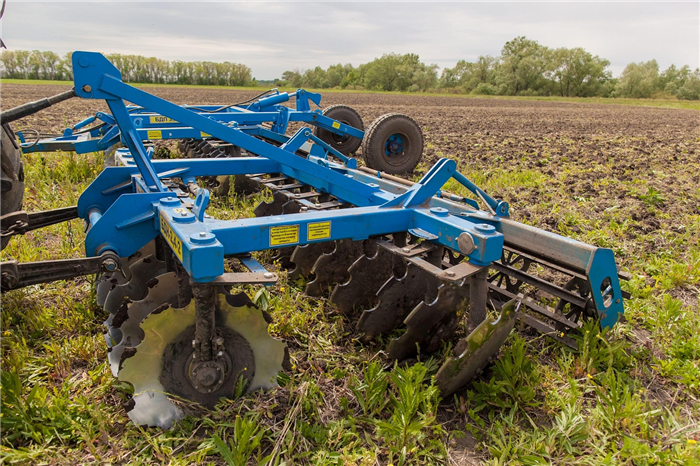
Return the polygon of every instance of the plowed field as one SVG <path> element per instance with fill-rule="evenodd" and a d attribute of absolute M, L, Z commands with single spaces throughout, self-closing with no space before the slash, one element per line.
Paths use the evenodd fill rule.
<path fill-rule="evenodd" d="M 421 125 L 426 141 L 424 160 L 409 177 L 418 180 L 440 156 L 456 159 L 460 171 L 493 196 L 510 202 L 512 218 L 589 243 L 614 249 L 619 266 L 634 277 L 622 286 L 633 294 L 626 304 L 626 322 L 620 323 L 594 353 L 570 353 L 545 339 L 528 340 L 526 352 L 536 363 L 530 374 L 485 372 L 475 391 L 465 391 L 453 400 L 444 400 L 435 414 L 444 431 L 435 431 L 445 451 L 426 440 L 416 440 L 407 464 L 474 464 L 497 457 L 505 464 L 536 464 L 536 460 L 567 465 L 584 457 L 621 464 L 695 464 L 699 461 L 700 421 L 700 207 L 700 111 L 651 107 L 417 95 L 326 93 L 322 105 L 345 104 L 357 109 L 367 127 L 377 116 L 395 111 L 409 115 Z M 383 443 L 380 425 L 357 415 L 356 394 L 348 389 L 368 351 L 351 347 L 352 329 L 322 303 L 318 308 L 328 312 L 309 328 L 296 328 L 291 316 L 285 314 L 297 368 L 283 394 L 288 400 L 262 395 L 248 404 L 264 403 L 259 413 L 269 428 L 261 451 L 278 450 L 277 432 L 292 438 L 281 456 L 295 464 L 386 464 L 395 446 Z M 110 411 L 111 421 L 92 421 L 107 429 L 63 443 L 54 439 L 42 440 L 48 451 L 33 458 L 46 461 L 78 454 L 86 462 L 126 456 L 130 450 L 151 451 L 166 463 L 169 441 L 150 436 L 147 444 L 116 407 Z M 45 347 L 18 339 L 3 345 L 2 370 L 16 372 L 27 390 L 35 384 L 61 388 L 69 377 L 100 370 L 106 378 L 94 383 L 104 404 L 123 398 L 106 368 L 76 348 L 67 358 L 63 372 L 51 368 L 36 373 L 17 362 L 19 350 L 43 355 Z M 73 99 L 15 123 L 15 129 L 33 129 L 53 134 L 107 107 L 102 102 Z M 178 104 L 231 104 L 254 96 L 258 91 L 156 87 L 143 89 Z M 66 90 L 64 86 L 2 84 L 2 110 Z M 3 328 L 35 339 L 37 324 L 6 312 L 3 298 Z M 209 461 L 216 450 L 191 436 L 182 463 Z M 2 444 L 13 456 L 21 448 L 39 448 L 30 435 L 20 434 Z M 344 462 L 323 463 L 320 454 L 324 452 L 343 452 Z M 502 399 L 488 399 L 488 381 L 501 383 Z M 8 302 L 19 310 L 30 297 L 14 292 Z M 343 335 L 344 342 L 322 340 L 320 331 Z M 43 207 L 28 184 L 28 206 Z M 68 342 L 81 337 L 69 325 L 62 333 Z M 3 252 L 3 260 L 27 248 L 12 246 Z M 64 302 L 52 290 L 40 302 Z M 565 421 L 571 429 L 557 438 L 556 427 Z M 187 438 L 194 429 L 191 424 L 177 435 Z M 77 285 L 78 301 L 90 284 Z M 96 341 L 101 338 L 97 325 L 90 328 Z M 568 408 L 576 418 L 560 420 Z M 3 377 L 3 410 L 5 406 L 6 381 Z M 345 430 L 354 432 L 351 440 L 343 437 Z M 307 398 L 318 404 L 307 410 Z M 363 455 L 369 455 L 375 460 L 363 463 Z M 517 351 L 509 343 L 503 352 Z M 618 387 L 621 399 L 611 399 Z M 611 357 L 604 348 L 616 348 Z"/>

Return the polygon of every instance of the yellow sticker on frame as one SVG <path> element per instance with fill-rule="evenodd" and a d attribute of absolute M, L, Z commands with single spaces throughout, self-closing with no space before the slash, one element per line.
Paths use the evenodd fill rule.
<path fill-rule="evenodd" d="M 162 132 L 159 130 L 148 130 L 147 132 L 147 136 L 149 140 L 158 140 L 162 139 Z"/>
<path fill-rule="evenodd" d="M 284 226 L 270 227 L 270 246 L 277 246 L 281 245 L 294 244 L 299 242 L 299 225 L 288 225 Z"/>
<path fill-rule="evenodd" d="M 182 251 L 182 242 L 180 239 L 171 228 L 167 222 L 162 212 L 161 211 L 160 218 L 161 232 L 164 237 L 173 250 L 177 256 L 181 261 L 183 260 Z"/>
<path fill-rule="evenodd" d="M 153 124 L 177 123 L 177 121 L 165 116 L 151 116 L 150 119 L 150 123 Z"/>
<path fill-rule="evenodd" d="M 341 125 L 339 122 L 335 121 L 332 123 L 332 127 L 336 129 L 339 129 Z"/>
<path fill-rule="evenodd" d="M 309 241 L 314 240 L 326 239 L 330 238 L 331 234 L 331 221 L 316 223 L 308 223 L 307 237 Z"/>

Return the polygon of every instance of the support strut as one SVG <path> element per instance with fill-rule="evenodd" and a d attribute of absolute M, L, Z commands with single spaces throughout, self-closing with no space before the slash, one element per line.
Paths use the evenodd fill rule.
<path fill-rule="evenodd" d="M 196 284 L 192 287 L 195 304 L 195 339 L 193 343 L 195 351 L 195 357 L 198 362 L 213 360 L 213 340 L 215 336 L 215 318 L 217 298 L 217 287 L 213 285 L 203 284 Z"/>

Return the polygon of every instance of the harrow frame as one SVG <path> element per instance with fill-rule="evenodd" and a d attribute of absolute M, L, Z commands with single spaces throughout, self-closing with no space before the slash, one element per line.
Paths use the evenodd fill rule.
<path fill-rule="evenodd" d="M 194 324 L 189 376 L 197 391 L 204 385 L 220 389 L 223 377 L 210 385 L 213 370 L 223 371 L 233 363 L 225 359 L 222 333 L 259 326 L 263 319 L 234 297 L 217 297 L 220 284 L 274 284 L 278 277 L 250 256 L 254 251 L 308 247 L 296 259 L 314 258 L 314 271 L 323 266 L 320 248 L 309 254 L 318 244 L 335 242 L 336 253 L 344 241 L 363 242 L 363 252 L 353 262 L 337 261 L 349 271 L 385 254 L 397 259 L 404 268 L 385 267 L 381 289 L 363 290 L 365 299 L 373 293 L 412 303 L 406 315 L 379 306 L 364 312 L 358 325 L 371 337 L 371 322 L 379 322 L 378 328 L 392 329 L 400 318 L 410 329 L 389 345 L 389 353 L 400 359 L 421 342 L 430 342 L 454 331 L 457 308 L 468 308 L 471 333 L 462 341 L 460 352 L 446 361 L 436 378 L 444 394 L 450 394 L 468 382 L 498 350 L 517 319 L 569 345 L 576 345 L 566 333 L 581 326 L 579 319 L 594 315 L 604 327 L 612 327 L 624 313 L 623 295 L 612 250 L 593 246 L 511 220 L 508 203 L 493 198 L 457 171 L 456 161 L 441 158 L 416 184 L 358 166 L 355 159 L 339 152 L 304 126 L 290 136 L 285 135 L 289 121 L 306 122 L 339 135 L 362 138 L 365 132 L 311 111 L 309 102 L 320 104 L 320 95 L 297 90 L 295 111 L 280 105 L 291 97 L 285 93 L 268 96 L 244 108 L 232 107 L 217 112 L 215 119 L 207 112 L 221 107 L 181 107 L 122 82 L 120 72 L 100 54 L 76 51 L 73 55 L 75 93 L 81 98 L 106 100 L 112 114 L 100 113 L 74 126 L 78 130 L 100 119 L 106 125 L 77 135 L 68 130 L 61 138 L 22 145 L 25 151 L 67 149 L 82 152 L 107 149 L 120 140 L 119 160 L 126 165 L 105 168 L 81 195 L 76 208 L 56 215 L 56 221 L 79 217 L 86 222 L 85 267 L 79 274 L 127 270 L 155 238 L 163 238 L 171 251 L 178 277 L 187 277 L 192 306 L 170 312 L 189 316 Z M 197 177 L 243 175 L 275 191 L 266 216 L 228 221 L 216 220 L 207 214 L 210 192 L 197 186 Z M 144 139 L 211 139 L 240 148 L 257 157 L 153 160 Z M 26 277 L 40 265 L 3 263 L 3 291 L 35 282 Z M 565 286 L 551 283 L 527 271 L 531 264 L 562 274 L 570 280 Z M 559 302 L 554 310 L 521 290 L 522 285 L 540 290 Z M 349 280 L 337 287 L 330 301 L 341 301 L 339 288 L 345 287 L 344 308 L 352 308 L 352 272 Z M 443 187 L 451 178 L 473 194 L 474 199 L 443 192 Z M 236 257 L 248 272 L 225 273 L 225 258 Z M 163 421 L 147 420 L 165 426 L 181 415 L 163 399 L 171 416 Z M 402 296 L 399 287 L 412 282 L 413 302 Z M 494 322 L 486 317 L 489 306 L 501 314 Z M 217 315 L 231 323 L 228 329 L 217 328 Z M 326 253 L 326 266 L 339 258 Z M 247 324 L 241 314 L 259 323 Z M 257 344 L 264 347 L 264 338 L 259 336 Z"/>

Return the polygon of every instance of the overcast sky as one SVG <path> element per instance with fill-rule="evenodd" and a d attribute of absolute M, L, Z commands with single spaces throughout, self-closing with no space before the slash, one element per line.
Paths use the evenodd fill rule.
<path fill-rule="evenodd" d="M 283 71 L 342 63 L 362 64 L 386 53 L 417 53 L 425 63 L 452 68 L 459 59 L 473 61 L 480 55 L 499 55 L 504 42 L 522 35 L 550 47 L 581 47 L 610 61 L 614 76 L 619 75 L 627 63 L 656 59 L 663 70 L 671 64 L 700 67 L 700 4 L 697 0 L 682 2 L 396 2 L 379 3 L 361 2 L 344 3 L 308 2 L 128 2 L 35 2 L 8 0 L 2 22 L 2 38 L 10 50 L 51 50 L 62 55 L 69 51 L 82 50 L 150 56 L 171 60 L 231 61 L 246 64 L 258 79 L 279 78 Z"/>

